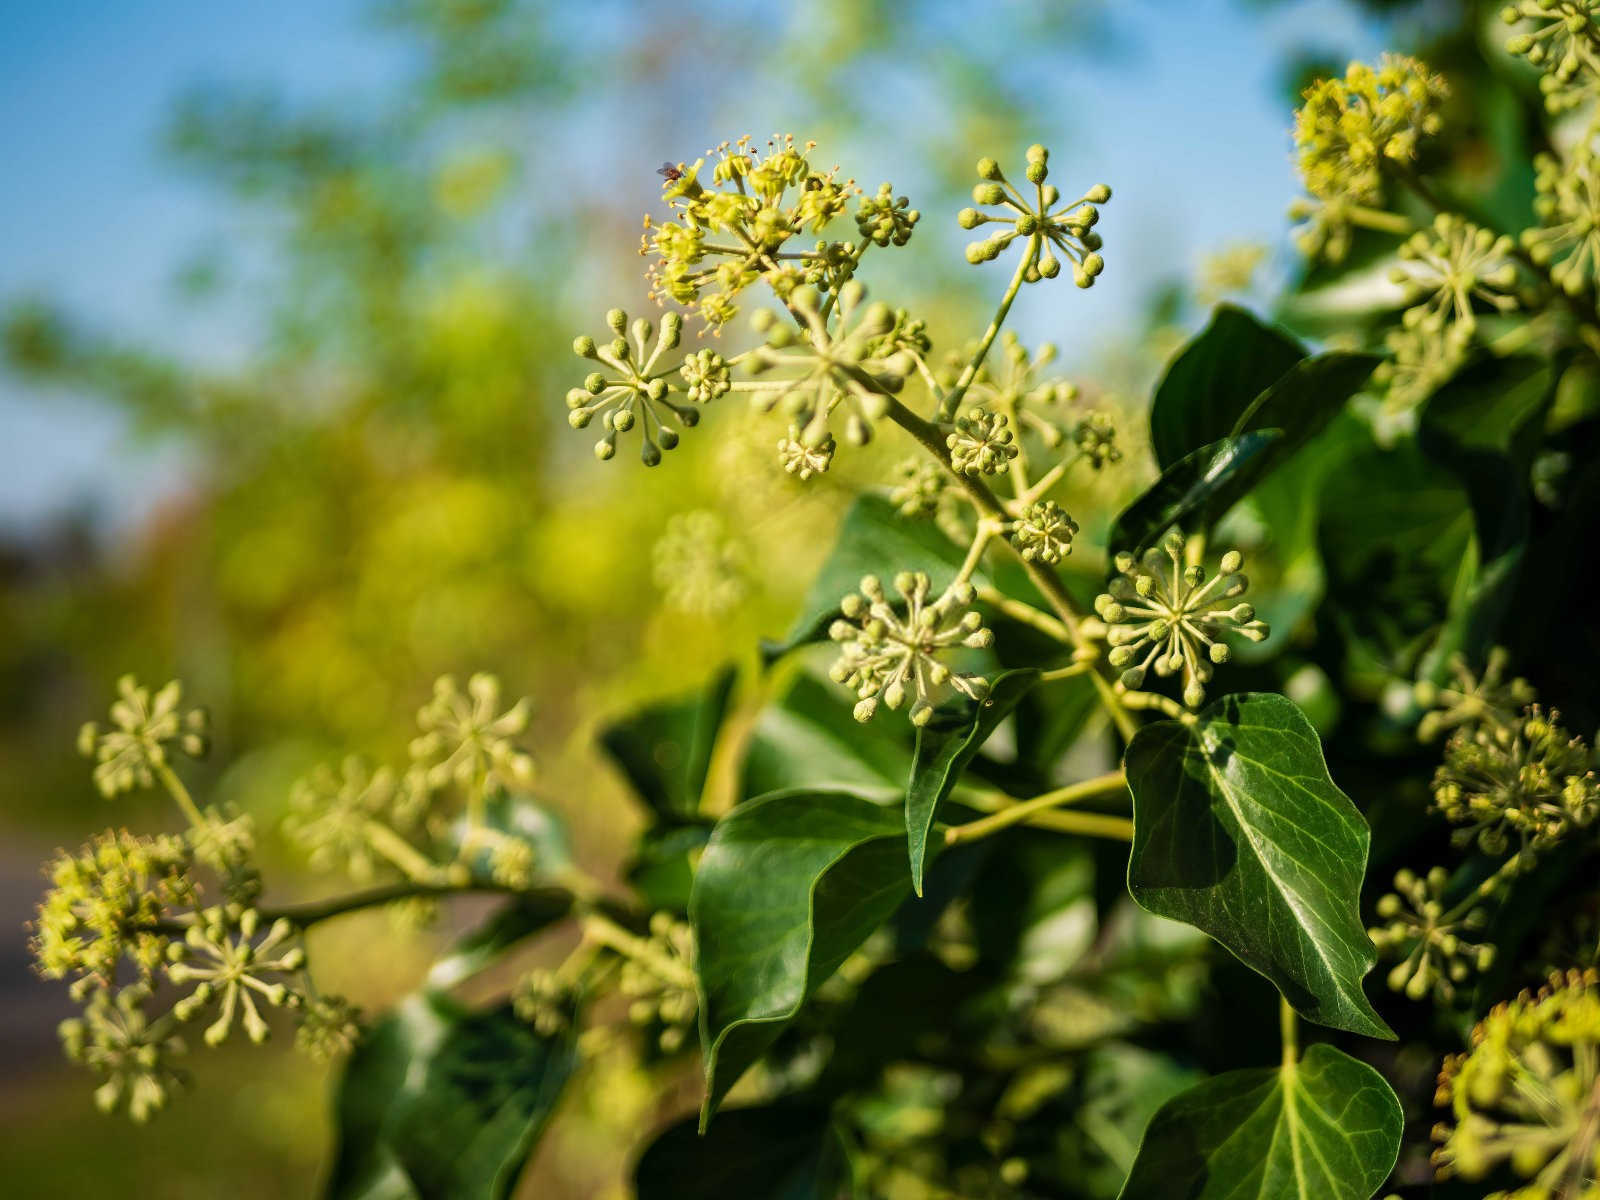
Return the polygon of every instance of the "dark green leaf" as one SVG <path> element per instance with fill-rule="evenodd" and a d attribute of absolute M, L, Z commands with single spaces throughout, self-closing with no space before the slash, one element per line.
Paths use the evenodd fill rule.
<path fill-rule="evenodd" d="M 1150 1122 L 1119 1200 L 1371 1200 L 1397 1160 L 1403 1125 L 1400 1103 L 1385 1080 L 1372 1068 L 1325 1044 L 1312 1045 L 1300 1061 L 1279 1068 L 1233 1071 L 1205 1081 L 1165 1103 Z"/>
<path fill-rule="evenodd" d="M 1137 554 L 1155 544 L 1165 530 L 1174 525 L 1186 523 L 1194 527 L 1210 525 L 1250 491 L 1276 459 L 1272 448 L 1285 437 L 1279 430 L 1261 430 L 1236 438 L 1225 438 L 1194 451 L 1165 470 L 1159 479 L 1117 516 L 1109 537 L 1108 547 L 1112 552 L 1129 551 Z"/>
<path fill-rule="evenodd" d="M 1039 671 L 1030 668 L 1007 672 L 995 678 L 988 698 L 954 720 L 938 717 L 918 731 L 913 765 L 906 794 L 905 817 L 911 874 L 915 893 L 921 896 L 929 835 L 937 809 L 955 786 L 964 770 L 999 725 L 1038 681 Z"/>
<path fill-rule="evenodd" d="M 735 1109 L 724 1114 L 714 1127 L 701 1136 L 692 1117 L 667 1128 L 642 1155 L 633 1174 L 637 1200 L 835 1200 L 845 1194 L 847 1167 L 844 1151 L 826 1111 L 791 1107 Z"/>
<path fill-rule="evenodd" d="M 759 715 L 745 755 L 740 795 L 755 796 L 786 789 L 807 787 L 868 792 L 887 800 L 902 791 L 911 767 L 912 751 L 905 721 L 880 720 L 858 723 L 852 715 L 853 696 L 841 686 L 809 674 L 800 674 L 780 701 L 765 708 Z"/>
<path fill-rule="evenodd" d="M 699 866 L 689 909 L 699 951 L 696 966 L 701 986 L 700 1024 L 708 1086 L 701 1122 L 704 1127 L 730 1087 L 774 1041 L 808 996 L 910 895 L 902 813 L 843 792 L 801 791 L 762 796 L 733 810 L 718 823 Z"/>
<path fill-rule="evenodd" d="M 651 911 L 666 909 L 681 913 L 686 911 L 693 880 L 693 862 L 706 843 L 712 827 L 707 823 L 646 831 L 636 843 L 625 870 L 627 880 Z"/>
<path fill-rule="evenodd" d="M 1156 391 L 1150 413 L 1151 442 L 1159 467 L 1165 470 L 1196 449 L 1228 436 L 1252 401 L 1306 356 L 1305 348 L 1287 334 L 1264 323 L 1246 310 L 1226 304 L 1217 307 L 1208 326 L 1184 347 L 1172 361 Z"/>
<path fill-rule="evenodd" d="M 937 593 L 955 577 L 963 562 L 965 548 L 956 546 L 929 520 L 903 517 L 885 495 L 870 493 L 858 498 L 843 518 L 833 548 L 807 592 L 800 613 L 783 644 L 767 649 L 770 656 L 820 638 L 839 614 L 838 605 L 844 596 L 857 589 L 863 576 L 874 573 L 887 580 L 899 571 L 920 571 L 928 574 Z M 981 581 L 985 577 L 981 571 L 974 578 Z"/>
<path fill-rule="evenodd" d="M 496 1200 L 510 1195 L 518 1175 L 578 1060 L 569 1039 L 540 1037 L 506 1007 L 475 1013 L 436 993 L 418 993 L 367 1032 L 344 1071 L 336 1103 L 341 1140 L 327 1194 L 334 1200 Z"/>
<path fill-rule="evenodd" d="M 724 667 L 703 689 L 683 698 L 653 704 L 606 728 L 600 735 L 601 744 L 657 819 L 671 824 L 693 818 L 698 811 L 714 744 L 737 676 L 734 667 Z"/>
<path fill-rule="evenodd" d="M 1369 354 L 1334 352 L 1299 362 L 1249 404 L 1229 433 L 1232 437 L 1270 428 L 1282 430 L 1284 437 L 1271 448 L 1275 467 L 1321 432 L 1368 379 L 1381 359 Z"/>
<path fill-rule="evenodd" d="M 1125 769 L 1134 800 L 1135 836 L 1128 867 L 1129 888 L 1136 901 L 1152 913 L 1191 924 L 1211 935 L 1246 964 L 1272 981 L 1301 1015 L 1313 1021 L 1371 1036 L 1393 1036 L 1362 993 L 1361 981 L 1377 957 L 1359 918 L 1358 903 L 1371 835 L 1363 816 L 1328 776 L 1319 738 L 1303 714 L 1288 698 L 1271 694 L 1245 694 L 1220 698 L 1200 712 L 1192 725 L 1169 720 L 1142 728 L 1126 750 Z"/>

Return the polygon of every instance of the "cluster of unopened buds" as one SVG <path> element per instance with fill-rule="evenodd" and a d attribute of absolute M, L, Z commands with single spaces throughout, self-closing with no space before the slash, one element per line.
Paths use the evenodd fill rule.
<path fill-rule="evenodd" d="M 107 798 L 136 789 L 149 789 L 167 768 L 173 748 L 192 758 L 202 758 L 208 750 L 208 714 L 204 708 L 183 708 L 181 684 L 175 679 L 153 693 L 128 674 L 117 680 L 118 698 L 111 706 L 109 728 L 92 721 L 84 724 L 79 732 L 79 752 L 95 760 L 94 783 Z"/>
<path fill-rule="evenodd" d="M 1138 557 L 1125 552 L 1115 558 L 1117 573 L 1094 605 L 1105 626 L 1111 666 L 1120 671 L 1120 685 L 1133 692 L 1143 688 L 1152 669 L 1158 677 L 1181 675 L 1183 702 L 1192 708 L 1201 705 L 1215 665 L 1229 661 L 1232 651 L 1222 637 L 1233 633 L 1255 642 L 1263 641 L 1271 632 L 1266 623 L 1257 619 L 1252 606 L 1239 600 L 1249 587 L 1238 550 L 1223 554 L 1218 575 L 1209 578 L 1200 564 L 1185 565 L 1186 538 L 1174 529 L 1159 546 Z"/>
<path fill-rule="evenodd" d="M 586 428 L 598 415 L 605 433 L 595 446 L 596 456 L 605 461 L 615 455 L 618 436 L 639 426 L 642 438 L 641 459 L 647 467 L 659 464 L 662 452 L 677 447 L 680 435 L 673 422 L 689 428 L 698 423 L 700 413 L 693 403 L 679 403 L 671 398 L 676 388 L 671 379 L 679 368 L 659 366 L 662 354 L 676 348 L 681 338 L 682 318 L 672 311 L 663 316 L 659 332 L 643 317 L 632 322 L 630 342 L 628 315 L 620 308 L 608 311 L 606 320 L 614 336 L 603 344 L 587 334 L 576 338 L 572 347 L 578 356 L 600 363 L 611 371 L 592 370 L 581 386 L 568 391 L 569 423 L 576 429 Z M 696 393 L 690 399 L 711 398 L 716 383 L 706 386 L 704 371 L 694 373 Z"/>
<path fill-rule="evenodd" d="M 925 573 L 902 572 L 893 582 L 905 612 L 899 612 L 876 576 L 863 577 L 859 592 L 846 596 L 839 605 L 843 617 L 832 624 L 829 636 L 839 645 L 840 656 L 829 674 L 856 694 L 855 718 L 868 721 L 882 704 L 895 711 L 910 703 L 909 716 L 915 726 L 928 723 L 939 700 L 951 690 L 977 701 L 989 693 L 984 677 L 956 671 L 943 660 L 957 648 L 982 649 L 992 645 L 993 637 L 978 612 L 967 607 L 974 601 L 974 590 L 968 583 L 955 584 L 930 601 L 931 581 Z"/>
<path fill-rule="evenodd" d="M 1055 277 L 1062 269 L 1057 250 L 1071 263 L 1074 283 L 1088 289 L 1104 269 L 1101 238 L 1094 228 L 1100 217 L 1099 207 L 1111 199 L 1111 189 L 1098 183 L 1076 200 L 1062 204 L 1059 189 L 1045 182 L 1048 176 L 1048 150 L 1036 143 L 1026 152 L 1026 178 L 1033 190 L 1031 198 L 1008 180 L 994 158 L 982 158 L 976 166 L 980 181 L 971 192 L 975 204 L 987 209 L 1002 208 L 1002 212 L 985 212 L 978 208 L 964 208 L 958 216 L 961 228 L 972 230 L 991 223 L 1000 227 L 986 238 L 969 244 L 965 255 L 973 265 L 994 260 L 1014 242 L 1021 239 L 1025 248 L 1020 268 L 1021 278 L 1030 283 Z"/>
<path fill-rule="evenodd" d="M 1394 875 L 1394 891 L 1379 898 L 1375 912 L 1384 923 L 1367 931 L 1381 955 L 1400 960 L 1387 976 L 1387 986 L 1417 1001 L 1431 994 L 1443 1004 L 1455 1001 L 1457 988 L 1490 966 L 1494 957 L 1494 945 L 1469 941 L 1466 935 L 1480 932 L 1488 925 L 1489 913 L 1474 902 L 1484 897 L 1474 894 L 1466 904 L 1447 906 L 1444 900 L 1450 883 L 1448 871 L 1437 866 L 1421 877 L 1407 869 Z"/>

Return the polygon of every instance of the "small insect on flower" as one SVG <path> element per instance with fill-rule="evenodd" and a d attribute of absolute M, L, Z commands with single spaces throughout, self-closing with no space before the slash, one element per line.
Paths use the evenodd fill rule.
<path fill-rule="evenodd" d="M 683 177 L 684 173 L 682 169 L 670 161 L 664 161 L 656 173 L 670 182 L 677 182 Z"/>

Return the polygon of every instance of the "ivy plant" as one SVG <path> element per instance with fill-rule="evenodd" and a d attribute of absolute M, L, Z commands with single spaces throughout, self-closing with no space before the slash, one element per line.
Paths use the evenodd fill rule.
<path fill-rule="evenodd" d="M 924 214 L 887 184 L 872 192 L 817 164 L 811 143 L 739 140 L 662 169 L 664 216 L 647 218 L 643 249 L 659 322 L 611 311 L 572 347 L 584 366 L 566 408 L 604 461 L 626 448 L 650 468 L 736 401 L 770 415 L 777 469 L 809 481 L 855 455 L 870 475 L 788 633 L 676 696 L 616 719 L 601 737 L 646 818 L 623 881 L 601 880 L 577 863 L 520 741 L 531 715 L 488 675 L 438 682 L 404 764 L 327 766 L 298 785 L 286 831 L 317 869 L 348 876 L 354 889 L 314 903 L 268 904 L 251 817 L 192 797 L 178 765 L 207 751 L 207 718 L 180 690 L 123 680 L 107 725 L 86 725 L 81 744 L 104 795 L 164 787 L 186 821 L 181 834 L 109 833 L 56 860 L 32 936 L 38 965 L 84 1008 L 61 1032 L 67 1052 L 97 1076 L 100 1107 L 148 1119 L 179 1089 L 188 1047 L 265 1038 L 282 1014 L 308 1052 L 345 1056 L 330 1197 L 503 1197 L 596 1047 L 622 1042 L 659 1079 L 702 1071 L 700 1110 L 641 1139 L 634 1178 L 640 1197 L 1021 1196 L 1366 1200 L 1380 1193 L 1556 1200 L 1600 1197 L 1600 919 L 1591 882 L 1600 791 L 1586 729 L 1600 716 L 1594 610 L 1582 580 L 1595 543 L 1600 169 L 1600 5 L 1530 0 L 1508 6 L 1506 51 L 1529 62 L 1561 132 L 1530 166 L 1527 224 L 1504 230 L 1450 200 L 1429 156 L 1451 136 L 1448 80 L 1399 55 L 1312 84 L 1296 117 L 1302 250 L 1326 279 L 1354 254 L 1379 264 L 1389 310 L 1316 350 L 1270 319 L 1226 305 L 1174 357 L 1132 432 L 1003 328 L 1016 304 L 1065 277 L 1088 291 L 1116 256 L 1097 230 L 1109 186 L 1060 187 L 1046 148 L 977 161 L 967 261 L 1010 271 L 991 322 L 944 354 L 916 310 L 869 297 L 864 278 L 880 258 L 923 241 Z M 375 1019 L 317 988 L 302 938 L 313 925 L 381 904 L 415 913 L 467 891 L 500 896 L 501 907 L 435 966 L 422 990 Z M 678 521 L 656 559 L 664 584 L 705 612 L 739 601 L 717 524 Z M 461 999 L 462 982 L 558 929 L 572 949 L 486 1006 Z M 1108 475 L 1132 497 L 1116 512 L 1084 508 Z M 912 456 L 895 465 L 865 447 L 894 439 Z M 685 348 L 689 321 L 716 337 Z"/>

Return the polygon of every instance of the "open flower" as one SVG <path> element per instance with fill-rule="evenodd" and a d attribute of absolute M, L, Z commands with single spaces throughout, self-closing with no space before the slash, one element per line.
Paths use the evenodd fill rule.
<path fill-rule="evenodd" d="M 1386 53 L 1376 67 L 1351 62 L 1343 78 L 1321 79 L 1305 90 L 1302 106 L 1296 111 L 1295 132 L 1299 169 L 1308 191 L 1316 198 L 1342 197 L 1362 206 L 1382 201 L 1384 165 L 1407 166 L 1416 158 L 1421 141 L 1443 128 L 1439 108 L 1448 92 L 1442 79 L 1414 58 Z"/>
<path fill-rule="evenodd" d="M 830 671 L 832 679 L 853 689 L 859 699 L 853 714 L 859 722 L 871 719 L 881 702 L 894 710 L 911 701 L 910 718 L 919 726 L 931 719 L 935 704 L 942 692 L 950 689 L 976 700 L 988 695 L 988 683 L 980 676 L 955 672 L 942 660 L 959 647 L 980 648 L 992 645 L 993 634 L 983 626 L 980 614 L 967 608 L 975 596 L 970 584 L 955 585 L 930 602 L 930 580 L 925 573 L 902 572 L 893 583 L 906 606 L 903 617 L 890 603 L 880 581 L 870 574 L 861 580 L 860 593 L 846 596 L 841 603 L 843 619 L 833 623 L 829 636 L 840 645 L 841 656 Z"/>
<path fill-rule="evenodd" d="M 170 938 L 154 926 L 195 900 L 194 852 L 182 838 L 169 836 L 141 837 L 123 831 L 108 831 L 97 836 L 76 855 L 62 854 L 49 866 L 50 888 L 38 909 L 31 946 L 39 973 L 47 978 L 74 978 L 73 993 L 79 997 L 92 987 L 111 987 L 124 957 L 134 965 L 141 979 L 148 980 L 162 961 Z"/>
<path fill-rule="evenodd" d="M 1554 1197 L 1592 1200 L 1600 1170 L 1600 1146 L 1594 1137 L 1595 1103 L 1600 1077 L 1600 975 L 1575 971 L 1553 974 L 1538 992 L 1523 992 L 1512 1001 L 1496 1005 L 1472 1030 L 1469 1051 L 1446 1058 L 1439 1075 L 1435 1103 L 1448 1109 L 1450 1119 L 1434 1127 L 1434 1161 L 1439 1177 L 1478 1181 L 1505 1164 L 1530 1183 L 1526 1187 L 1485 1193 L 1484 1200 L 1547 1200 Z"/>
<path fill-rule="evenodd" d="M 1536 851 L 1553 845 L 1575 828 L 1587 827 L 1600 812 L 1600 780 L 1595 777 L 1587 744 L 1560 728 L 1558 714 L 1530 705 L 1519 719 L 1507 723 L 1483 722 L 1458 729 L 1447 744 L 1444 759 L 1435 776 L 1433 787 L 1435 808 L 1456 827 L 1453 839 L 1461 846 L 1475 841 L 1485 853 L 1500 854 L 1513 847 Z"/>
<path fill-rule="evenodd" d="M 843 283 L 854 269 L 856 255 L 841 252 L 840 243 L 819 243 L 808 249 L 793 249 L 790 243 L 805 233 L 817 234 L 847 209 L 850 198 L 859 191 L 852 181 L 839 181 L 836 168 L 823 172 L 813 168 L 807 157 L 815 144 L 798 144 L 788 136 L 770 141 L 764 154 L 756 150 L 748 137 L 720 145 L 695 163 L 668 168 L 663 197 L 678 219 L 658 224 L 648 217 L 640 252 L 655 259 L 648 271 L 652 298 L 697 309 L 709 327 L 719 327 L 736 314 L 735 296 L 763 278 L 782 295 L 803 283 L 831 291 Z M 857 219 L 863 236 L 882 244 L 907 236 L 918 215 L 901 200 L 887 199 L 882 191 L 877 199 L 865 202 Z"/>

